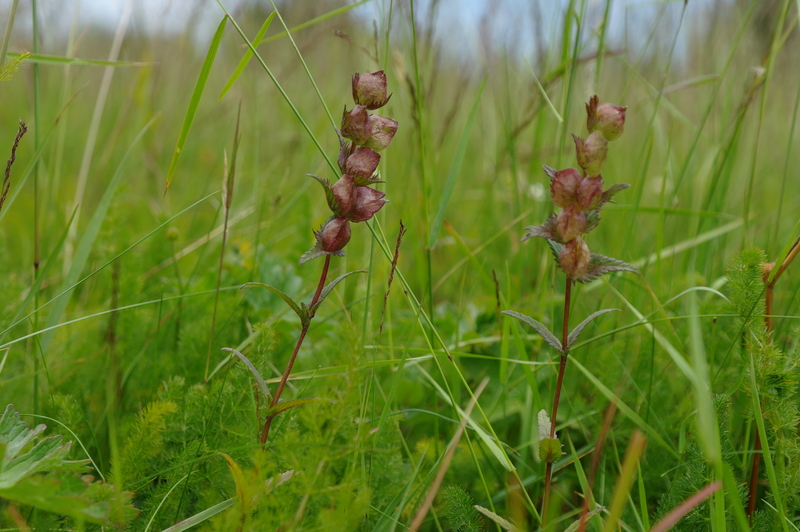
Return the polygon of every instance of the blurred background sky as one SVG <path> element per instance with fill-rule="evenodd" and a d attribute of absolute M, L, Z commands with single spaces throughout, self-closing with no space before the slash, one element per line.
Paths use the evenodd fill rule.
<path fill-rule="evenodd" d="M 526 57 L 535 53 L 538 47 L 558 42 L 561 28 L 561 13 L 569 0 L 416 0 L 415 5 L 418 21 L 424 26 L 427 21 L 432 21 L 434 30 L 445 50 L 463 57 L 479 55 L 486 46 Z M 157 34 L 184 34 L 188 25 L 199 46 L 210 38 L 223 12 L 215 0 L 40 0 L 38 5 L 43 26 L 50 34 L 42 36 L 44 41 L 66 35 L 74 21 L 81 32 L 97 26 L 114 31 L 129 1 L 132 6 L 132 16 L 128 30 L 144 35 Z M 677 27 L 684 4 L 683 0 L 666 1 L 650 0 L 617 0 L 611 3 L 608 32 L 610 46 L 636 48 L 637 41 L 643 43 L 656 20 L 665 33 Z M 701 25 L 712 9 L 734 5 L 737 0 L 690 0 L 687 12 L 690 22 Z M 375 20 L 384 20 L 390 4 L 389 0 L 372 0 L 354 9 L 353 14 L 370 24 Z M 589 30 L 603 19 L 605 2 L 590 0 L 586 5 Z M 22 1 L 20 6 L 14 31 L 21 31 L 30 26 L 30 1 Z M 232 11 L 242 8 L 244 4 L 261 4 L 265 12 L 271 10 L 269 0 L 225 0 L 225 6 Z M 678 40 L 677 57 L 685 52 L 687 40 L 682 34 Z M 11 0 L 0 0 L 0 17 L 7 15 Z M 322 2 L 333 8 L 346 5 L 348 0 Z M 688 33 L 692 25 L 685 20 L 680 33 Z M 292 0 L 317 4 L 321 0 Z"/>

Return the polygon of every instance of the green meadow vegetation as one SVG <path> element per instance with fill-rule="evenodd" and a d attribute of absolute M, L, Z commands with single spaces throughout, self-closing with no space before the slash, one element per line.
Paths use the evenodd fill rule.
<path fill-rule="evenodd" d="M 536 5 L 517 16 L 536 38 L 515 48 L 501 46 L 491 23 L 465 38 L 431 22 L 461 8 L 459 2 L 406 0 L 202 3 L 182 16 L 183 32 L 142 30 L 137 6 L 114 28 L 81 24 L 65 6 L 13 0 L 5 3 L 0 82 L 0 154 L 8 158 L 0 198 L 0 530 L 262 531 L 707 530 L 791 531 L 800 529 L 799 290 L 800 185 L 797 123 L 800 94 L 798 1 L 668 1 L 639 5 L 571 0 L 559 4 L 555 25 L 546 26 Z M 596 224 L 600 195 L 584 202 L 577 188 L 601 171 L 603 184 L 615 193 Z M 592 119 L 593 96 L 626 109 L 610 123 Z M 358 177 L 355 156 L 381 160 Z M 582 264 L 588 249 L 617 262 Z M 573 218 L 537 228 L 563 209 Z M 373 8 L 374 21 L 354 13 L 365 2 Z M 385 72 L 388 102 L 381 95 L 379 70 Z"/>

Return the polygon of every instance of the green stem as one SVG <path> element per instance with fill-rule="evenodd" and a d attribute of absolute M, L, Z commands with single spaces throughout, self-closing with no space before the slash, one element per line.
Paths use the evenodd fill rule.
<path fill-rule="evenodd" d="M 5 33 L 2 42 L 2 48 L 0 48 L 0 72 L 5 65 L 9 42 L 10 42 L 10 35 L 14 22 L 19 0 L 13 0 L 10 11 Z"/>
<path fill-rule="evenodd" d="M 275 407 L 278 403 L 281 395 L 292 369 L 298 353 L 310 326 L 314 311 L 312 310 L 318 301 L 325 284 L 329 268 L 331 255 L 326 255 L 324 264 L 316 291 L 308 307 L 310 311 L 309 319 L 305 320 L 302 327 L 301 332 L 289 361 L 270 404 L 270 408 Z M 268 415 L 265 421 L 263 429 L 260 438 L 260 444 L 265 445 L 267 440 L 272 421 L 276 415 Z"/>

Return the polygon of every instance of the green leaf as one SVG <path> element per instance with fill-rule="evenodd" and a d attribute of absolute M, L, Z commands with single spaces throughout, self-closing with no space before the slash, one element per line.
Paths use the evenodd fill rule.
<path fill-rule="evenodd" d="M 621 311 L 621 309 L 602 309 L 604 310 L 597 311 L 592 314 L 584 320 L 571 331 L 568 337 L 566 349 L 568 350 L 570 347 L 577 339 L 583 330 L 591 321 L 600 316 L 606 313 L 616 311 Z"/>
<path fill-rule="evenodd" d="M 354 270 L 338 277 L 324 287 L 317 302 L 308 309 L 309 315 L 313 317 L 320 305 L 335 287 L 346 278 L 354 274 L 363 273 L 368 273 L 368 270 Z"/>
<path fill-rule="evenodd" d="M 309 318 L 308 312 L 303 307 L 303 309 L 289 296 L 277 288 L 260 282 L 249 282 L 241 286 L 244 288 L 254 286 L 258 286 L 267 289 L 282 298 L 299 317 L 304 324 Z"/>
<path fill-rule="evenodd" d="M 235 349 L 226 347 L 221 350 L 233 353 L 242 360 L 253 375 L 258 385 L 263 397 L 272 397 L 262 376 L 255 366 L 251 363 L 247 357 Z"/>
<path fill-rule="evenodd" d="M 640 273 L 638 269 L 624 261 L 591 252 L 588 270 L 581 278 L 577 279 L 578 282 L 585 283 L 589 282 L 605 274 L 620 271 L 635 273 Z"/>
<path fill-rule="evenodd" d="M 12 405 L 7 405 L 0 422 L 0 497 L 17 503 L 31 506 L 46 511 L 69 516 L 81 521 L 87 521 L 103 525 L 132 520 L 139 513 L 130 503 L 134 494 L 128 492 L 120 492 L 112 486 L 101 481 L 94 482 L 91 476 L 84 474 L 89 471 L 89 459 L 76 461 L 64 460 L 70 450 L 72 442 L 63 443 L 63 438 L 58 435 L 35 441 L 47 427 L 43 423 L 31 430 L 21 421 L 19 413 L 14 410 Z M 114 508 L 121 508 L 121 514 L 111 516 Z M 33 447 L 26 450 L 32 443 Z"/>
<path fill-rule="evenodd" d="M 511 532 L 522 532 L 520 528 L 516 527 L 515 525 L 488 509 L 478 505 L 475 505 L 474 508 L 482 514 L 491 520 L 499 526 L 504 530 Z"/>
<path fill-rule="evenodd" d="M 136 67 L 149 65 L 153 63 L 142 62 L 122 61 L 94 60 L 90 60 L 41 54 L 33 54 L 26 52 L 20 53 L 7 53 L 8 57 L 16 59 L 20 58 L 27 62 L 60 66 L 71 65 L 85 66 L 120 67 Z"/>
<path fill-rule="evenodd" d="M 167 174 L 165 192 L 168 190 L 175 172 L 190 129 L 210 74 L 211 69 L 224 32 L 225 26 L 228 18 L 226 15 L 221 21 L 212 40 L 203 65 L 190 100 L 189 106 L 186 113 Z"/>
<path fill-rule="evenodd" d="M 304 405 L 319 400 L 318 398 L 305 398 L 279 402 L 276 406 L 270 408 L 267 412 L 267 417 L 274 417 L 281 413 L 286 411 L 292 408 Z"/>
<path fill-rule="evenodd" d="M 217 504 L 162 531 L 163 532 L 181 532 L 190 528 L 207 520 L 226 509 L 234 505 L 237 499 L 234 497 Z"/>
<path fill-rule="evenodd" d="M 558 351 L 561 352 L 563 351 L 560 340 L 542 323 L 524 314 L 514 311 L 502 311 L 502 313 L 518 319 L 531 326 L 544 340 Z"/>
<path fill-rule="evenodd" d="M 217 101 L 221 100 L 230 89 L 240 76 L 253 56 L 254 54 L 249 48 L 245 53 L 241 60 L 220 94 Z M 277 12 L 273 11 L 266 19 L 252 43 L 253 47 L 258 47 L 262 40 Z"/>

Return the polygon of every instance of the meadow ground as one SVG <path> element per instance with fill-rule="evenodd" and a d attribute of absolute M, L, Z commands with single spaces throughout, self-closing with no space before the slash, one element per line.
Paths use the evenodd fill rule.
<path fill-rule="evenodd" d="M 515 17 L 526 33 L 511 47 L 501 27 L 477 20 L 460 45 L 451 28 L 431 23 L 460 8 L 458 2 L 373 1 L 367 19 L 342 1 L 283 2 L 278 17 L 266 2 L 225 13 L 217 3 L 200 5 L 180 20 L 182 31 L 144 31 L 135 9 L 117 28 L 86 24 L 62 6 L 22 3 L 10 21 L 0 101 L 0 150 L 10 156 L 21 120 L 27 124 L 3 187 L 9 190 L 0 212 L 0 406 L 10 405 L 0 423 L 0 529 L 253 530 L 667 530 L 798 530 L 800 520 L 797 318 L 800 313 L 797 249 L 800 205 L 798 3 L 790 1 L 668 2 L 645 6 L 575 0 L 563 3 L 547 26 L 536 2 Z M 397 134 L 381 154 L 377 186 L 390 202 L 364 223 L 354 223 L 345 257 L 330 257 L 329 282 L 353 270 L 310 312 L 285 300 L 312 302 L 327 256 L 298 264 L 332 211 L 323 189 L 308 173 L 336 183 L 341 108 L 352 109 L 351 75 L 385 70 L 392 99 L 377 112 L 398 121 Z M 592 96 L 627 108 L 623 135 L 609 144 L 603 182 L 631 184 L 604 206 L 600 225 L 584 238 L 592 251 L 632 264 L 640 273 L 618 272 L 572 286 L 565 314 L 566 280 L 545 239 L 520 240 L 564 205 L 554 205 L 544 167 L 578 167 L 572 134 L 588 137 L 585 105 Z M 561 447 L 545 447 L 561 359 L 544 329 L 560 342 L 566 314 L 571 328 L 601 309 L 619 309 L 591 320 L 569 350 L 555 428 Z M 269 406 L 302 331 L 308 330 L 279 403 Z M 525 313 L 534 328 L 502 311 Z M 251 55 L 246 40 L 262 40 Z M 774 318 L 764 321 L 767 298 Z"/>

